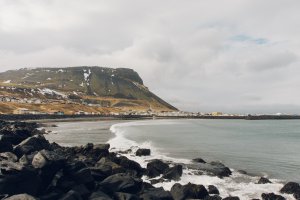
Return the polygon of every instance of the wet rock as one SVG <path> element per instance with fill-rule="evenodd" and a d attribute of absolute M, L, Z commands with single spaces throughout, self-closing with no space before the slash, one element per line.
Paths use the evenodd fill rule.
<path fill-rule="evenodd" d="M 50 146 L 49 142 L 46 140 L 44 136 L 39 135 L 35 135 L 35 136 L 27 138 L 27 139 L 23 141 L 18 145 L 14 148 L 14 150 L 15 154 L 19 157 L 23 156 L 25 154 L 29 154 L 35 151 L 39 151 L 44 149 L 48 150 Z"/>
<path fill-rule="evenodd" d="M 258 182 L 258 184 L 265 184 L 272 183 L 269 179 L 262 177 L 261 177 Z"/>
<path fill-rule="evenodd" d="M 192 160 L 193 162 L 200 163 L 206 163 L 206 161 L 205 161 L 201 158 L 196 158 Z"/>
<path fill-rule="evenodd" d="M 219 162 L 213 162 L 209 163 L 205 163 L 189 164 L 186 166 L 190 169 L 198 170 L 203 171 L 207 173 L 209 174 L 207 175 L 218 176 L 219 178 L 228 177 L 232 174 L 232 173 L 230 169 L 223 164 Z"/>
<path fill-rule="evenodd" d="M 209 185 L 208 188 L 208 193 L 211 194 L 220 194 L 219 191 L 216 186 L 212 185 Z"/>
<path fill-rule="evenodd" d="M 182 175 L 183 171 L 183 169 L 182 165 L 177 165 L 173 167 L 168 169 L 168 171 L 167 169 L 163 176 L 163 178 L 171 180 L 179 180 Z"/>
<path fill-rule="evenodd" d="M 138 149 L 136 152 L 136 156 L 150 156 L 151 152 L 151 150 L 149 149 Z"/>
<path fill-rule="evenodd" d="M 288 182 L 288 183 L 284 185 L 284 187 L 279 191 L 282 193 L 290 194 L 294 194 L 296 192 L 300 190 L 300 185 L 298 183 L 294 182 Z"/>
<path fill-rule="evenodd" d="M 144 200 L 173 200 L 172 194 L 170 192 L 166 191 L 161 187 L 162 188 L 152 188 L 146 191 L 142 194 L 140 196 L 141 199 Z"/>
<path fill-rule="evenodd" d="M 14 195 L 5 199 L 6 200 L 36 200 L 36 198 L 30 195 L 26 194 L 17 194 L 19 195 Z"/>
<path fill-rule="evenodd" d="M 137 178 L 134 178 L 126 174 L 116 174 L 111 176 L 110 176 L 101 182 L 100 185 L 100 186 L 105 189 L 103 190 L 111 194 L 115 193 L 116 192 L 121 192 L 135 194 L 139 192 L 141 190 L 142 186 L 142 180 Z"/>
<path fill-rule="evenodd" d="M 164 173 L 168 168 L 169 170 L 169 165 L 165 163 L 160 160 L 153 160 L 147 164 L 147 176 L 151 178 L 153 178 L 159 176 Z"/>
<path fill-rule="evenodd" d="M 240 200 L 240 198 L 236 196 L 232 196 L 228 197 L 222 199 L 224 200 Z"/>
<path fill-rule="evenodd" d="M 131 194 L 127 193 L 124 193 L 118 192 L 114 194 L 114 199 L 117 200 L 140 200 L 140 198 L 136 195 Z"/>
<path fill-rule="evenodd" d="M 262 199 L 263 200 L 285 200 L 285 198 L 279 195 L 277 195 L 273 193 L 267 193 L 269 194 L 264 193 L 261 195 Z"/>
<path fill-rule="evenodd" d="M 181 184 L 177 183 L 173 185 L 173 186 L 171 189 L 171 193 L 173 197 L 175 200 L 194 199 L 203 199 L 207 197 L 209 195 L 207 190 L 206 189 L 203 185 L 197 185 L 189 183 L 189 184 L 182 186 Z"/>

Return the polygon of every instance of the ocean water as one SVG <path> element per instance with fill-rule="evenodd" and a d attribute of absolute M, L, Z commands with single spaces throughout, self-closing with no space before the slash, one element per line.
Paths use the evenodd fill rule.
<path fill-rule="evenodd" d="M 109 141 L 113 149 L 117 151 L 131 148 L 144 147 L 153 149 L 152 155 L 146 159 L 158 158 L 178 162 L 189 163 L 194 158 L 200 157 L 207 161 L 220 161 L 230 168 L 234 171 L 233 176 L 228 178 L 222 179 L 215 177 L 191 175 L 189 171 L 185 171 L 181 181 L 182 185 L 191 182 L 206 185 L 212 184 L 218 187 L 223 197 L 230 196 L 239 196 L 243 199 L 260 198 L 260 195 L 265 192 L 272 192 L 277 193 L 286 181 L 293 181 L 300 182 L 300 120 L 284 120 L 280 121 L 266 120 L 259 121 L 237 120 L 214 120 L 204 119 L 188 120 L 153 120 L 116 124 L 111 127 L 111 131 L 117 136 Z M 261 175 L 268 178 L 274 183 L 264 185 L 256 184 Z M 146 166 L 145 159 L 136 157 L 131 154 L 127 156 Z M 175 182 L 157 184 L 157 186 L 162 186 L 166 189 L 170 189 Z M 238 172 L 238 170 L 245 170 L 250 175 L 245 175 Z M 286 199 L 294 199 L 290 196 L 286 195 Z"/>
<path fill-rule="evenodd" d="M 300 120 L 286 120 L 278 121 L 266 120 L 258 121 L 236 120 L 219 120 L 199 119 L 195 120 L 182 119 L 178 120 L 154 120 L 123 122 L 93 122 L 59 123 L 57 128 L 52 128 L 52 131 L 57 134 L 49 134 L 47 138 L 60 144 L 67 145 L 82 145 L 88 142 L 99 143 L 107 142 L 111 144 L 111 150 L 115 151 L 131 149 L 135 150 L 139 147 L 151 148 L 152 152 L 151 156 L 143 157 L 136 157 L 133 152 L 126 155 L 126 156 L 138 162 L 145 167 L 150 159 L 162 159 L 175 162 L 184 163 L 190 163 L 193 158 L 200 157 L 207 161 L 221 161 L 233 170 L 233 174 L 231 177 L 222 179 L 205 175 L 193 175 L 189 169 L 185 169 L 182 178 L 179 182 L 184 185 L 190 182 L 207 186 L 211 184 L 216 185 L 219 189 L 222 197 L 230 196 L 238 196 L 242 199 L 260 198 L 260 194 L 272 192 L 277 193 L 286 181 L 293 181 L 300 182 Z M 274 183 L 262 185 L 256 183 L 261 176 L 267 177 Z M 162 187 L 169 190 L 175 181 L 156 184 L 155 186 Z M 239 173 L 238 170 L 243 170 L 247 171 L 249 175 Z M 293 199 L 292 195 L 283 195 L 288 199 Z M 149 181 L 145 176 L 144 181 Z"/>

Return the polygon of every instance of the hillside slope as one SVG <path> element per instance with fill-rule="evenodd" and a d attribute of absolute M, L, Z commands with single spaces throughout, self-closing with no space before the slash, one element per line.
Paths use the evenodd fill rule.
<path fill-rule="evenodd" d="M 150 91 L 144 86 L 143 81 L 136 71 L 131 69 L 123 68 L 116 68 L 118 69 L 99 67 L 69 67 L 67 68 L 39 68 L 31 69 L 25 68 L 18 70 L 11 70 L 6 72 L 0 73 L 0 96 L 6 97 L 19 99 L 13 103 L 22 103 L 24 99 L 28 105 L 28 99 L 35 99 L 35 110 L 41 110 L 36 104 L 43 102 L 59 103 L 73 103 L 82 104 L 87 106 L 113 108 L 114 112 L 117 109 L 124 111 L 135 110 L 171 111 L 177 109 L 161 99 Z M 10 110 L 20 107 L 16 106 Z M 99 112 L 99 109 L 94 110 Z"/>

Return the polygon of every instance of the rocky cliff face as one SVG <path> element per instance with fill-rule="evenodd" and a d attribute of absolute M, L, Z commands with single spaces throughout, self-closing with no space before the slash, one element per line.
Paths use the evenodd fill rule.
<path fill-rule="evenodd" d="M 167 110 L 175 110 L 177 109 L 161 99 L 150 91 L 144 86 L 143 81 L 136 71 L 131 69 L 123 68 L 116 68 L 118 69 L 99 67 L 84 67 L 52 68 L 41 68 L 31 69 L 25 68 L 18 70 L 11 70 L 6 72 L 0 73 L 0 83 L 1 87 L 0 92 L 2 96 L 8 95 L 20 98 L 58 99 L 69 99 L 89 103 L 97 104 L 97 100 L 101 100 L 106 99 L 112 107 L 142 107 L 150 109 Z"/>

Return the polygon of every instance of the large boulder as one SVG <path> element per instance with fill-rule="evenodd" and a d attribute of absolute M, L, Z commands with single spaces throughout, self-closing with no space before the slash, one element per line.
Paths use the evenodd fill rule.
<path fill-rule="evenodd" d="M 174 199 L 176 200 L 195 199 L 203 199 L 209 195 L 207 190 L 206 189 L 203 185 L 197 185 L 189 183 L 189 184 L 182 186 L 181 184 L 177 183 L 173 185 L 173 186 L 171 189 L 171 193 Z"/>
<path fill-rule="evenodd" d="M 48 150 L 50 146 L 49 142 L 46 140 L 44 136 L 40 135 L 36 135 L 31 137 L 30 137 L 23 141 L 14 148 L 14 150 L 15 154 L 19 157 L 23 156 L 25 154 L 29 154 L 35 151 L 39 151 L 44 149 Z"/>
<path fill-rule="evenodd" d="M 163 178 L 171 180 L 179 180 L 182 175 L 183 171 L 183 169 L 182 165 L 175 165 L 175 166 L 170 168 L 166 170 L 163 176 Z"/>
<path fill-rule="evenodd" d="M 91 171 L 84 163 L 79 161 L 79 162 L 68 163 L 64 168 L 64 175 L 68 177 L 68 180 L 72 180 L 73 181 L 77 184 L 82 184 L 86 185 L 88 189 L 93 189 L 95 185 L 94 177 L 92 175 Z"/>
<path fill-rule="evenodd" d="M 134 172 L 133 176 L 134 175 L 135 175 L 139 177 L 143 176 L 144 170 L 139 163 L 136 162 L 131 160 L 124 156 L 120 156 L 122 157 L 119 157 L 118 162 L 119 165 L 126 169 L 127 172 Z"/>
<path fill-rule="evenodd" d="M 273 193 L 267 193 L 269 194 L 264 193 L 261 195 L 262 199 L 263 200 L 285 200 L 285 198 L 280 195 L 277 195 Z"/>
<path fill-rule="evenodd" d="M 294 182 L 288 182 L 288 183 L 284 185 L 284 186 L 280 191 L 281 193 L 292 194 L 293 194 L 300 190 L 300 185 L 298 183 Z"/>
<path fill-rule="evenodd" d="M 136 152 L 136 156 L 150 156 L 151 152 L 151 150 L 149 149 L 138 149 Z"/>
<path fill-rule="evenodd" d="M 156 160 L 158 159 L 154 160 L 153 160 L 147 164 L 147 176 L 151 178 L 153 178 L 159 176 L 164 173 L 168 168 L 169 170 L 169 165 L 160 160 Z"/>
<path fill-rule="evenodd" d="M 110 176 L 101 182 L 100 185 L 104 190 L 105 191 L 111 194 L 115 193 L 116 192 L 121 192 L 135 194 L 139 192 L 141 190 L 142 186 L 142 180 L 140 179 L 129 176 L 130 175 L 119 173 L 121 174 L 117 174 Z"/>
<path fill-rule="evenodd" d="M 52 181 L 57 172 L 63 168 L 65 162 L 65 158 L 59 155 L 52 151 L 44 150 L 42 150 L 35 154 L 32 161 L 32 166 L 35 168 L 39 169 L 40 171 L 39 173 L 42 180 L 41 189 L 43 190 L 47 188 L 48 186 Z"/>
<path fill-rule="evenodd" d="M 162 188 L 152 188 L 150 189 L 149 189 L 145 191 L 140 195 L 140 199 L 145 200 L 173 200 L 172 194 L 170 192 L 166 191 Z"/>

